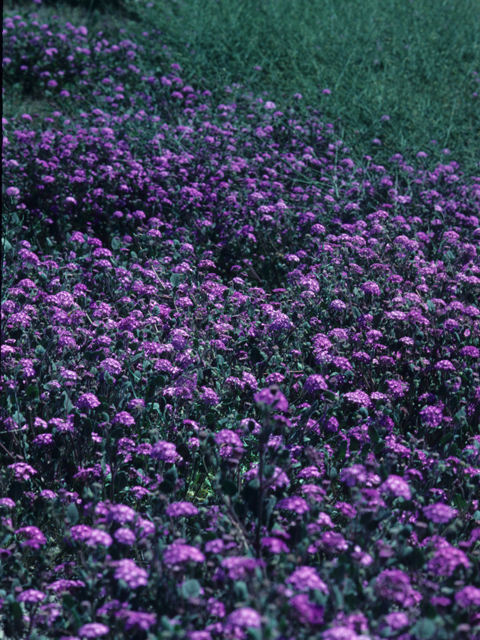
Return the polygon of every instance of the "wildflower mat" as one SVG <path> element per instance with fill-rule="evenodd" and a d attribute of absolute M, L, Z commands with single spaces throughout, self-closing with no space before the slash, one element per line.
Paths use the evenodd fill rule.
<path fill-rule="evenodd" d="M 0 606 L 4 633 L 10 638 L 189 639 L 444 639 L 480 637 L 480 532 L 479 223 L 480 177 L 465 174 L 455 160 L 430 166 L 426 152 L 408 160 L 396 153 L 382 166 L 367 155 L 357 160 L 316 108 L 300 109 L 301 95 L 284 109 L 232 85 L 225 104 L 215 104 L 209 91 L 184 83 L 180 66 L 166 57 L 161 71 L 145 75 L 136 63 L 144 45 L 125 36 L 114 41 L 71 25 L 56 35 L 47 24 L 17 16 L 6 20 L 8 69 L 28 74 L 32 84 L 65 104 L 46 117 L 2 118 L 4 199 L 2 239 L 0 506 Z"/>

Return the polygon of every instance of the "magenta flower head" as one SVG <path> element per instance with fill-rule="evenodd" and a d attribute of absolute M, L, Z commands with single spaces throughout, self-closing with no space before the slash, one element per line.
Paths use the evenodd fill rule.
<path fill-rule="evenodd" d="M 326 594 L 329 593 L 328 587 L 318 575 L 313 567 L 301 566 L 296 569 L 286 580 L 286 583 L 291 584 L 293 588 L 299 591 L 318 590 Z"/>
<path fill-rule="evenodd" d="M 369 408 L 373 405 L 368 394 L 361 390 L 355 390 L 357 391 L 349 392 L 345 393 L 343 397 L 348 401 L 353 403 L 359 406 Z"/>
<path fill-rule="evenodd" d="M 296 513 L 296 514 L 301 515 L 311 510 L 308 504 L 304 499 L 298 496 L 292 496 L 283 499 L 278 502 L 276 506 L 277 508 Z"/>
<path fill-rule="evenodd" d="M 318 393 L 329 389 L 325 380 L 320 374 L 314 374 L 309 376 L 306 380 L 304 384 L 304 391 L 309 394 L 313 395 Z"/>
<path fill-rule="evenodd" d="M 369 281 L 361 285 L 361 288 L 364 293 L 367 293 L 373 295 L 380 295 L 381 292 L 379 286 L 375 282 Z"/>
<path fill-rule="evenodd" d="M 136 629 L 139 630 L 148 631 L 151 626 L 156 623 L 156 614 L 127 610 L 120 616 L 125 618 L 125 626 L 126 630 Z"/>
<path fill-rule="evenodd" d="M 82 638 L 92 639 L 101 637 L 109 633 L 110 629 L 105 625 L 101 623 L 87 623 L 80 628 L 78 632 L 79 636 Z"/>
<path fill-rule="evenodd" d="M 41 591 L 34 589 L 27 589 L 19 594 L 17 597 L 17 601 L 31 604 L 35 604 L 45 599 L 47 595 Z"/>
<path fill-rule="evenodd" d="M 0 501 L 0 506 L 3 506 L 7 508 L 13 508 L 17 505 L 16 504 L 11 498 L 5 497 L 7 498 L 1 498 Z"/>
<path fill-rule="evenodd" d="M 422 600 L 422 595 L 411 586 L 409 576 L 401 570 L 395 569 L 386 569 L 380 573 L 376 580 L 375 586 L 375 590 L 378 595 L 383 598 L 404 607 L 408 607 L 416 605 Z"/>
<path fill-rule="evenodd" d="M 255 402 L 264 404 L 269 406 L 273 408 L 278 411 L 288 411 L 288 402 L 282 392 L 277 387 L 273 386 L 271 387 L 262 389 L 255 394 L 254 393 L 254 398 Z"/>
<path fill-rule="evenodd" d="M 97 397 L 92 393 L 84 393 L 77 401 L 76 406 L 81 409 L 93 409 L 97 407 L 101 404 Z"/>
<path fill-rule="evenodd" d="M 380 489 L 384 492 L 388 493 L 396 497 L 402 497 L 406 500 L 411 500 L 411 492 L 410 488 L 408 484 L 404 479 L 399 476 L 395 475 L 390 475 L 385 482 L 381 485 Z"/>
<path fill-rule="evenodd" d="M 172 567 L 185 564 L 191 562 L 202 563 L 206 560 L 204 554 L 197 548 L 189 545 L 177 543 L 172 544 L 165 550 L 163 558 L 166 565 Z"/>
<path fill-rule="evenodd" d="M 394 612 L 385 616 L 385 622 L 392 630 L 397 631 L 405 627 L 409 624 L 409 619 L 407 615 L 403 612 Z"/>
<path fill-rule="evenodd" d="M 20 192 L 18 188 L 16 187 L 11 186 L 6 189 L 6 194 L 11 197 L 15 197 L 19 195 Z"/>
<path fill-rule="evenodd" d="M 166 514 L 170 517 L 174 518 L 183 517 L 189 517 L 194 516 L 198 514 L 198 510 L 196 506 L 189 502 L 176 502 L 169 505 L 166 510 Z"/>
<path fill-rule="evenodd" d="M 467 608 L 471 606 L 480 607 L 480 589 L 470 585 L 465 587 L 459 591 L 455 595 L 455 601 L 458 606 L 462 608 Z"/>
<path fill-rule="evenodd" d="M 115 416 L 112 421 L 112 424 L 119 424 L 125 426 L 133 426 L 135 425 L 135 421 L 131 414 L 126 411 L 122 411 L 115 415 Z"/>
<path fill-rule="evenodd" d="M 122 580 L 126 582 L 130 589 L 135 589 L 141 586 L 147 586 L 148 574 L 146 570 L 137 566 L 133 560 L 129 559 L 123 559 L 118 561 L 117 568 L 114 575 L 117 580 Z"/>
<path fill-rule="evenodd" d="M 177 453 L 175 444 L 169 442 L 163 441 L 158 441 L 153 447 L 150 456 L 158 460 L 169 463 L 174 463 L 180 460 L 181 456 Z"/>
<path fill-rule="evenodd" d="M 444 524 L 448 522 L 457 515 L 458 511 L 457 510 L 442 503 L 435 503 L 423 507 L 423 511 L 426 517 L 433 522 L 440 524 Z"/>
<path fill-rule="evenodd" d="M 240 627 L 241 629 L 254 628 L 261 628 L 261 617 L 259 613 L 250 607 L 244 607 L 236 610 L 229 614 L 227 621 L 228 625 L 234 627 Z"/>
<path fill-rule="evenodd" d="M 34 549 L 38 549 L 47 542 L 46 538 L 39 528 L 32 526 L 27 526 L 19 529 L 14 532 L 18 535 L 21 535 L 25 537 L 25 539 L 22 543 L 22 547 L 30 547 Z"/>

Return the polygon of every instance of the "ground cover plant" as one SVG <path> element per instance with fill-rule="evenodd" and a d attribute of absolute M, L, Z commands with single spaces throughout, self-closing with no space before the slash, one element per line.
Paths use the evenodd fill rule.
<path fill-rule="evenodd" d="M 297 94 L 281 106 L 236 81 L 226 88 L 221 103 L 201 81 L 187 81 L 170 48 L 159 45 L 154 68 L 149 68 L 151 33 L 92 32 L 86 27 L 26 13 L 4 18 L 4 72 L 8 88 L 23 73 L 27 94 L 56 101 L 52 114 L 3 117 L 2 339 L 1 343 L 0 598 L 3 632 L 11 638 L 243 640 L 249 638 L 270 640 L 447 639 L 480 637 L 480 431 L 480 263 L 480 177 L 446 154 L 439 163 L 422 149 L 408 158 L 396 151 L 381 164 L 377 155 L 355 155 L 332 123 Z"/>

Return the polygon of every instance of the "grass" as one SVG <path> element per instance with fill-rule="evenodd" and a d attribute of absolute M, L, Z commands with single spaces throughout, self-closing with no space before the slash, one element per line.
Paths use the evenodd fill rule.
<path fill-rule="evenodd" d="M 441 1 L 437 0 L 404 1 L 352 0 L 340 2 L 329 0 L 243 0 L 234 3 L 226 0 L 170 0 L 156 3 L 148 15 L 149 22 L 156 23 L 163 33 L 163 39 L 185 69 L 184 75 L 202 77 L 221 95 L 224 85 L 240 82 L 247 84 L 258 94 L 268 90 L 269 99 L 282 103 L 298 92 L 304 95 L 304 103 L 318 106 L 330 121 L 340 120 L 340 129 L 357 154 L 367 153 L 372 139 L 379 136 L 387 153 L 427 150 L 430 140 L 436 139 L 440 150 L 448 146 L 458 161 L 473 169 L 480 149 L 480 99 L 472 98 L 472 93 L 480 89 L 473 72 L 480 72 L 480 4 L 474 0 Z M 391 119 L 387 124 L 381 124 L 380 119 L 386 113 Z M 327 87 L 333 92 L 327 97 L 320 92 Z"/>
<path fill-rule="evenodd" d="M 345 0 L 341 3 L 327 0 L 157 0 L 153 2 L 93 3 L 87 0 L 79 3 L 51 3 L 38 11 L 42 20 L 54 15 L 86 24 L 90 29 L 127 27 L 129 32 L 155 28 L 162 32 L 162 44 L 167 44 L 173 59 L 182 65 L 182 75 L 188 82 L 203 81 L 219 100 L 225 100 L 225 87 L 240 82 L 259 95 L 265 93 L 281 108 L 296 92 L 303 95 L 303 104 L 315 105 L 333 123 L 357 157 L 374 152 L 377 161 L 383 161 L 393 153 L 399 152 L 409 156 L 423 149 L 437 157 L 447 147 L 468 173 L 478 170 L 480 143 L 480 98 L 472 95 L 480 92 L 480 4 L 475 0 L 387 0 Z M 6 97 L 5 113 L 12 116 L 20 111 L 19 98 L 14 92 Z M 7 13 L 31 9 L 31 3 L 9 2 Z M 153 66 L 164 56 L 154 45 L 149 63 Z M 381 122 L 381 115 L 390 115 L 390 121 Z M 372 143 L 376 137 L 382 141 L 381 147 Z M 321 93 L 326 87 L 331 90 L 330 96 Z"/>

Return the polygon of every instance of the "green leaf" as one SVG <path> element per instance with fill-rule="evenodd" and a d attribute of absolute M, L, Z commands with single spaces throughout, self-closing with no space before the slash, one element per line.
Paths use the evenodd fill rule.
<path fill-rule="evenodd" d="M 22 619 L 23 615 L 21 607 L 19 603 L 17 602 L 11 602 L 10 605 L 10 610 L 12 615 L 14 619 L 17 623 Z"/>
<path fill-rule="evenodd" d="M 322 391 L 322 393 L 323 397 L 331 401 L 334 401 L 336 398 L 336 394 L 328 390 L 325 391 Z"/>
<path fill-rule="evenodd" d="M 170 282 L 174 288 L 177 288 L 181 283 L 183 280 L 183 279 L 182 275 L 178 273 L 173 273 L 170 278 Z"/>
<path fill-rule="evenodd" d="M 347 449 L 347 442 L 348 441 L 344 440 L 340 443 L 338 450 L 337 457 L 341 460 L 343 460 L 345 457 Z"/>
<path fill-rule="evenodd" d="M 161 492 L 165 494 L 169 494 L 172 493 L 174 489 L 174 485 L 170 482 L 166 481 L 163 481 L 159 486 L 160 493 Z"/>
<path fill-rule="evenodd" d="M 76 524 L 78 522 L 79 516 L 78 510 L 75 504 L 76 503 L 70 503 L 66 510 L 66 515 L 69 521 L 72 526 Z"/>
<path fill-rule="evenodd" d="M 422 640 L 428 640 L 436 634 L 437 628 L 433 621 L 427 618 L 422 618 L 417 622 L 411 630 L 414 636 L 419 638 Z"/>
<path fill-rule="evenodd" d="M 461 510 L 465 509 L 467 506 L 467 502 L 461 494 L 457 493 L 454 496 L 454 501 L 457 508 Z"/>
<path fill-rule="evenodd" d="M 344 606 L 344 598 L 342 593 L 337 585 L 333 585 L 333 590 L 335 598 L 336 606 L 338 610 L 343 610 Z"/>
<path fill-rule="evenodd" d="M 175 465 L 174 465 L 169 469 L 167 470 L 164 476 L 164 480 L 165 480 L 174 484 L 177 482 L 178 477 L 178 473 L 177 469 Z"/>
<path fill-rule="evenodd" d="M 373 424 L 370 424 L 368 428 L 368 434 L 371 440 L 374 444 L 378 443 L 380 441 L 380 437 L 377 430 Z"/>
<path fill-rule="evenodd" d="M 24 416 L 17 410 L 13 413 L 13 419 L 18 425 L 22 426 L 25 422 L 26 421 Z"/>
<path fill-rule="evenodd" d="M 200 583 L 195 579 L 189 579 L 184 582 L 181 587 L 181 592 L 183 597 L 187 599 L 192 598 L 196 598 L 200 595 L 201 589 Z"/>
<path fill-rule="evenodd" d="M 255 364 L 259 363 L 264 361 L 264 358 L 262 356 L 262 354 L 258 348 L 259 347 L 253 346 L 250 353 L 251 361 Z"/>
<path fill-rule="evenodd" d="M 235 582 L 234 587 L 235 595 L 239 600 L 244 601 L 244 602 L 249 600 L 249 593 L 248 588 L 245 582 L 241 580 L 239 580 Z"/>
<path fill-rule="evenodd" d="M 235 496 L 237 493 L 237 485 L 232 481 L 228 479 L 226 479 L 222 482 L 221 487 L 223 493 L 231 497 Z"/>

